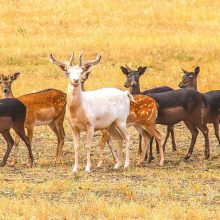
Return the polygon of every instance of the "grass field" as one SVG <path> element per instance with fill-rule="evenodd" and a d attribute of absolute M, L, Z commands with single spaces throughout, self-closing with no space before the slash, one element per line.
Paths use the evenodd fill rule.
<path fill-rule="evenodd" d="M 55 88 L 66 91 L 67 80 L 62 72 L 48 61 L 48 54 L 52 52 L 56 58 L 63 60 L 68 59 L 73 49 L 77 55 L 83 48 L 85 55 L 85 59 L 93 59 L 99 52 L 103 57 L 101 63 L 92 69 L 92 74 L 86 85 L 87 90 L 105 87 L 114 87 L 123 89 L 125 79 L 119 67 L 126 64 L 133 68 L 140 66 L 148 66 L 148 71 L 140 79 L 142 89 L 165 85 L 176 88 L 182 76 L 181 68 L 192 70 L 197 64 L 202 68 L 198 80 L 198 87 L 200 91 L 219 89 L 220 81 L 220 1 L 209 1 L 203 0 L 189 1 L 162 0 L 158 1 L 142 0 L 126 1 L 100 0 L 92 1 L 66 0 L 60 1 L 0 0 L 0 73 L 22 72 L 20 77 L 13 86 L 15 96 L 50 88 Z M 59 167 L 54 166 L 55 159 L 56 139 L 47 126 L 36 128 L 33 145 L 33 149 L 36 165 L 31 169 L 27 169 L 24 165 L 27 160 L 27 151 L 23 144 L 19 148 L 19 162 L 14 169 L 9 166 L 11 158 L 5 168 L 1 168 L 0 179 L 0 219 L 184 219 L 220 219 L 220 195 L 219 191 L 220 177 L 220 156 L 219 151 L 212 127 L 210 127 L 211 158 L 206 162 L 203 158 L 204 139 L 200 134 L 198 138 L 194 153 L 190 162 L 182 162 L 189 145 L 190 137 L 188 130 L 181 124 L 176 126 L 176 136 L 178 152 L 172 152 L 170 141 L 167 147 L 166 161 L 164 167 L 160 168 L 156 159 L 152 164 L 141 167 L 136 166 L 137 158 L 138 139 L 137 134 L 133 129 L 129 129 L 131 136 L 131 167 L 127 170 L 113 171 L 114 162 L 107 147 L 105 151 L 105 162 L 102 169 L 97 169 L 98 147 L 99 135 L 95 138 L 92 161 L 93 169 L 90 175 L 84 174 L 85 158 L 85 149 L 83 140 L 81 151 L 81 170 L 77 176 L 72 175 L 73 153 L 73 144 L 69 125 L 65 121 L 66 135 L 62 163 Z M 1 140 L 0 158 L 2 158 L 5 148 L 5 143 Z M 165 127 L 159 127 L 165 134 Z"/>

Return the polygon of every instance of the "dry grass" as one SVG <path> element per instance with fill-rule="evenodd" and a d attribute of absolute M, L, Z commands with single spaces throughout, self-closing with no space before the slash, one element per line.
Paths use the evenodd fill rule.
<path fill-rule="evenodd" d="M 52 51 L 58 59 L 67 59 L 73 50 L 78 54 L 83 47 L 86 59 L 92 59 L 98 52 L 103 55 L 102 63 L 98 66 L 93 68 L 91 77 L 86 85 L 87 90 L 104 87 L 112 87 L 123 88 L 124 77 L 120 71 L 119 66 L 128 63 L 132 68 L 143 64 L 149 67 L 148 72 L 141 79 L 142 88 L 150 88 L 155 86 L 166 85 L 176 88 L 182 74 L 180 68 L 191 69 L 198 65 L 202 68 L 199 78 L 199 90 L 206 91 L 219 88 L 220 78 L 220 25 L 219 1 L 208 1 L 204 0 L 190 1 L 179 1 L 169 0 L 153 1 L 147 0 L 125 1 L 101 0 L 93 1 L 83 0 L 43 1 L 17 0 L 5 1 L 0 0 L 0 46 L 0 73 L 7 73 L 19 71 L 23 74 L 14 85 L 14 94 L 18 96 L 27 93 L 51 87 L 66 90 L 67 81 L 59 69 L 48 62 L 47 56 Z M 82 172 L 77 176 L 72 175 L 71 168 L 73 160 L 72 140 L 70 128 L 66 125 L 66 139 L 62 166 L 54 167 L 54 159 L 56 142 L 54 137 L 47 128 L 37 128 L 33 146 L 37 165 L 32 169 L 27 169 L 20 164 L 15 168 L 6 167 L 1 169 L 0 180 L 0 219 L 139 219 L 217 219 L 219 215 L 219 151 L 213 133 L 210 134 L 211 138 L 212 158 L 208 161 L 203 161 L 203 137 L 199 138 L 192 161 L 184 163 L 182 159 L 187 149 L 190 138 L 185 128 L 178 127 L 177 132 L 178 153 L 173 153 L 168 149 L 165 167 L 160 169 L 156 161 L 151 165 L 144 167 L 136 167 L 137 135 L 131 128 L 132 140 L 132 167 L 128 170 L 113 171 L 113 162 L 107 149 L 105 153 L 106 162 L 100 171 L 94 167 L 92 175 L 87 175 Z M 26 159 L 26 149 L 21 146 L 19 157 L 22 164 Z M 94 147 L 93 165 L 97 162 L 97 147 Z M 85 151 L 82 147 L 82 159 L 85 165 Z M 1 148 L 1 157 L 5 148 Z M 96 137 L 94 146 L 98 144 Z"/>

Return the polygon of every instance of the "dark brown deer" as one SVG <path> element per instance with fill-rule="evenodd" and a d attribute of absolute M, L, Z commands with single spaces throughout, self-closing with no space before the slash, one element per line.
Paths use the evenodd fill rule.
<path fill-rule="evenodd" d="M 33 156 L 31 148 L 31 144 L 28 138 L 25 134 L 24 128 L 24 124 L 26 115 L 26 108 L 24 104 L 20 101 L 16 99 L 11 98 L 8 98 L 0 100 L 0 132 L 7 143 L 7 149 L 4 156 L 3 160 L 0 166 L 5 166 L 6 163 L 9 155 L 14 144 L 14 141 L 10 133 L 10 129 L 13 128 L 17 135 L 23 140 L 27 147 L 29 152 L 29 158 L 28 167 L 32 167 L 34 159 Z"/>
<path fill-rule="evenodd" d="M 184 159 L 188 159 L 191 157 L 193 150 L 198 134 L 199 130 L 202 132 L 205 140 L 205 158 L 208 159 L 210 155 L 209 142 L 208 134 L 208 130 L 206 122 L 203 118 L 204 113 L 207 111 L 207 104 L 205 96 L 197 91 L 193 89 L 182 89 L 176 90 L 166 92 L 158 93 L 153 93 L 147 94 L 156 100 L 159 106 L 158 112 L 157 123 L 164 125 L 172 126 L 182 121 L 186 124 L 192 135 L 191 143 L 187 154 Z M 143 91 L 142 94 L 145 94 Z"/>
<path fill-rule="evenodd" d="M 62 150 L 64 143 L 65 131 L 64 133 L 63 123 L 65 114 L 66 104 L 66 93 L 55 89 L 49 89 L 38 92 L 27 94 L 22 96 L 18 98 L 27 108 L 27 113 L 25 123 L 25 127 L 27 130 L 27 135 L 30 141 L 32 142 L 33 135 L 35 126 L 40 126 L 48 124 L 51 129 L 57 137 L 58 143 L 56 154 L 56 164 L 59 165 L 60 161 Z M 13 98 L 13 94 L 11 86 L 14 81 L 19 77 L 20 73 L 16 72 L 18 73 L 7 75 L 0 75 L 0 83 L 2 90 L 4 98 L 8 97 Z M 15 145 L 14 158 L 11 165 L 14 166 L 17 162 L 17 154 L 18 150 L 19 140 L 18 135 L 15 141 Z"/>
<path fill-rule="evenodd" d="M 141 94 L 147 95 L 153 93 L 159 93 L 163 92 L 172 91 L 173 89 L 169 87 L 165 86 L 153 88 L 154 89 L 144 90 L 142 93 L 140 90 L 139 78 L 144 74 L 147 68 L 148 67 L 140 67 L 136 70 L 133 70 L 126 65 L 126 67 L 121 66 L 121 69 L 123 73 L 124 73 L 126 77 L 126 81 L 124 84 L 124 85 L 126 88 L 130 88 L 130 92 L 132 95 Z M 165 139 L 164 138 L 163 148 L 165 151 L 165 146 L 170 135 L 171 133 L 172 141 L 172 147 L 173 151 L 176 151 L 176 146 L 174 132 L 174 127 L 172 126 L 167 126 L 167 131 Z M 139 153 L 141 153 L 141 136 L 139 136 Z M 150 143 L 151 146 L 152 144 L 153 138 Z M 153 147 L 149 148 L 152 149 L 152 148 Z"/>
<path fill-rule="evenodd" d="M 214 127 L 215 135 L 218 141 L 220 147 L 219 129 L 220 111 L 220 90 L 214 90 L 212 91 L 211 91 L 204 93 L 205 98 L 206 97 L 208 104 L 208 110 L 206 115 L 205 115 L 207 123 L 212 123 Z M 200 67 L 197 66 L 192 73 L 183 69 L 184 75 L 183 74 L 182 80 L 179 84 L 179 87 L 182 88 L 192 88 L 197 90 L 197 78 L 200 71 Z"/>

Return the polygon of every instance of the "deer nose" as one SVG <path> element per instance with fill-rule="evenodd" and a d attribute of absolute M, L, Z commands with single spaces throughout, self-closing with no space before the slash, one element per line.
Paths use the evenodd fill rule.
<path fill-rule="evenodd" d="M 79 79 L 73 79 L 72 82 L 73 85 L 78 85 L 79 83 Z"/>
<path fill-rule="evenodd" d="M 9 89 L 8 88 L 4 88 L 3 91 L 4 92 L 9 92 Z"/>
<path fill-rule="evenodd" d="M 134 86 L 132 85 L 137 85 L 137 83 L 136 82 L 132 82 L 131 85 Z"/>
<path fill-rule="evenodd" d="M 178 87 L 180 88 L 184 88 L 184 86 L 182 82 L 180 83 L 179 83 Z"/>

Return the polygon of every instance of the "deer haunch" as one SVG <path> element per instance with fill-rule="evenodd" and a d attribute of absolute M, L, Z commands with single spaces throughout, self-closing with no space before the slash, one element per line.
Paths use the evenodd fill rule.
<path fill-rule="evenodd" d="M 11 98 L 8 98 L 0 100 L 0 132 L 3 136 L 7 143 L 7 149 L 4 156 L 1 166 L 4 166 L 6 163 L 9 155 L 14 144 L 14 140 L 10 134 L 10 128 L 13 128 L 18 136 L 23 140 L 27 147 L 29 152 L 29 166 L 32 166 L 33 162 L 33 156 L 31 148 L 31 144 L 29 140 L 25 134 L 24 127 L 24 123 L 26 115 L 26 108 L 24 104 L 18 100 L 16 99 Z"/>
<path fill-rule="evenodd" d="M 176 90 L 163 93 L 151 94 L 149 95 L 154 98 L 159 104 L 158 116 L 157 121 L 162 124 L 175 124 L 181 121 L 185 121 L 184 122 L 192 134 L 192 138 L 190 146 L 188 153 L 184 159 L 188 159 L 191 157 L 195 143 L 196 138 L 198 133 L 198 129 L 203 133 L 205 141 L 205 156 L 206 160 L 210 155 L 209 151 L 209 145 L 208 130 L 206 122 L 203 118 L 207 111 L 207 100 L 204 95 L 193 89 L 179 89 L 181 90 Z"/>

